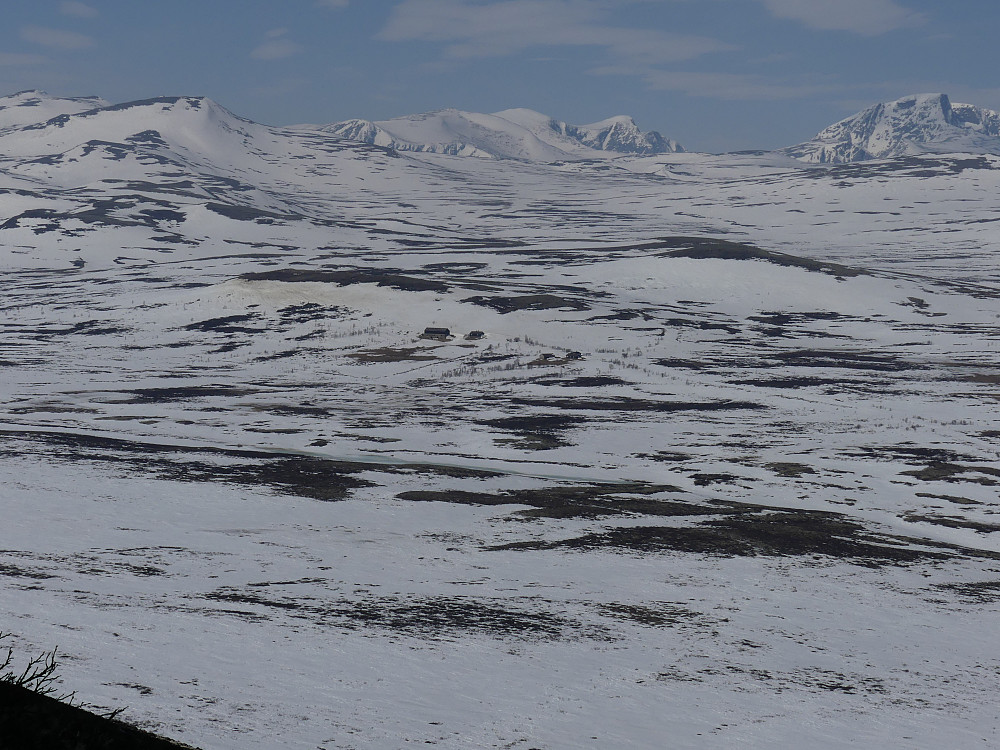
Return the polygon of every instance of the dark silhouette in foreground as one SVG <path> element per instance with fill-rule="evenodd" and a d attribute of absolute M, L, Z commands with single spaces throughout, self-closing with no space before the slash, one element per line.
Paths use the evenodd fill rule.
<path fill-rule="evenodd" d="M 0 682 L 0 750 L 194 750 L 188 746 L 155 735 L 106 716 L 101 716 L 18 685 Z"/>

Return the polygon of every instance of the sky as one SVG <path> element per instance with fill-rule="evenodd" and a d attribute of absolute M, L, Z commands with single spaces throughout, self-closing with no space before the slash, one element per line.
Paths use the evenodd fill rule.
<path fill-rule="evenodd" d="M 996 50 L 1000 5 L 996 0 L 520 0 L 90 0 L 5 0 L 0 39 L 0 94 L 38 88 L 56 96 L 97 95 L 115 103 L 164 95 L 207 95 L 239 115 L 267 124 L 324 123 L 357 117 L 376 120 L 450 107 L 482 113 L 523 106 L 578 125 L 620 114 L 632 115 L 643 130 L 657 130 L 691 150 L 714 151 L 775 148 L 804 141 L 826 126 L 872 104 L 915 93 L 944 92 L 956 100 L 1000 110 L 1000 54 Z"/>

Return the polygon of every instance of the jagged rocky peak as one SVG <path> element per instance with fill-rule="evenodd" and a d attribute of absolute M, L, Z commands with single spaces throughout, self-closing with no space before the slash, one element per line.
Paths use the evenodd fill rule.
<path fill-rule="evenodd" d="M 322 130 L 347 138 L 403 151 L 436 153 L 494 158 L 507 158 L 549 161 L 571 159 L 604 158 L 623 155 L 648 155 L 683 151 L 681 145 L 654 132 L 642 133 L 630 117 L 620 116 L 589 125 L 575 126 L 530 109 L 516 108 L 488 114 L 448 109 L 379 121 L 354 119 L 323 126 Z"/>
<path fill-rule="evenodd" d="M 377 143 L 380 133 L 380 129 L 371 121 L 360 119 L 351 119 L 324 128 L 335 134 L 349 139 L 377 145 L 389 145 L 385 144 Z"/>
<path fill-rule="evenodd" d="M 657 131 L 642 132 L 631 117 L 620 115 L 593 124 L 581 126 L 579 130 L 586 135 L 581 139 L 585 144 L 601 150 L 646 155 L 685 151 L 678 142 L 666 139 Z"/>
<path fill-rule="evenodd" d="M 952 104 L 946 94 L 934 93 L 907 96 L 894 101 L 877 104 L 853 116 L 828 127 L 811 140 L 783 150 L 787 154 L 804 161 L 818 163 L 843 163 L 931 152 L 956 152 L 1000 154 L 1000 113 L 967 104 Z"/>
<path fill-rule="evenodd" d="M 1000 113 L 987 109 L 968 104 L 952 103 L 951 108 L 952 115 L 951 120 L 954 125 L 981 132 L 986 135 L 1000 137 Z"/>

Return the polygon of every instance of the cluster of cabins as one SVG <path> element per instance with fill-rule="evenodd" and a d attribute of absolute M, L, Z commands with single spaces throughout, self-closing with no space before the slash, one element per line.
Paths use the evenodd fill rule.
<path fill-rule="evenodd" d="M 448 341 L 454 338 L 449 328 L 439 327 L 426 327 L 420 337 L 426 339 L 444 341 Z M 480 340 L 485 338 L 485 333 L 480 330 L 471 330 L 465 337 L 466 340 Z"/>

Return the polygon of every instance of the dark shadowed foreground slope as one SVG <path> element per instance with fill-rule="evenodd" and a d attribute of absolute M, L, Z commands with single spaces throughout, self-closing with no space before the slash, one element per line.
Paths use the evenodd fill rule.
<path fill-rule="evenodd" d="M 182 750 L 191 747 L 149 733 L 116 720 L 97 715 L 19 686 L 0 683 L 0 750 Z"/>

